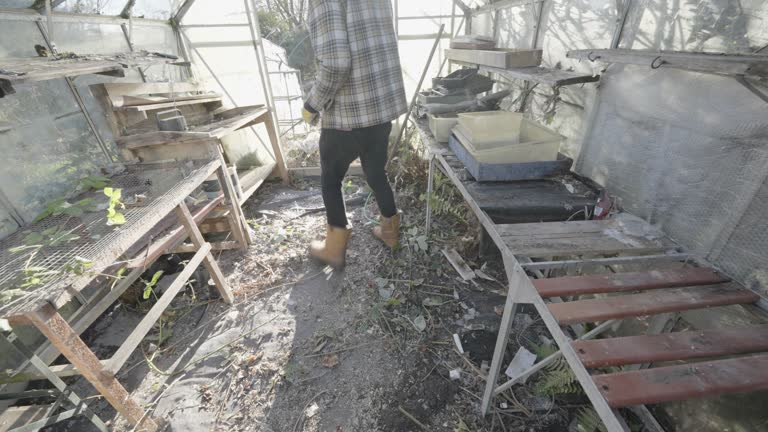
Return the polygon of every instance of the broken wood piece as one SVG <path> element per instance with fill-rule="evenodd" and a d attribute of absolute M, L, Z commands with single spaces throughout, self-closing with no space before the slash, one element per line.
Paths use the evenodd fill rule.
<path fill-rule="evenodd" d="M 442 252 L 447 259 L 454 268 L 457 271 L 464 281 L 468 281 L 476 277 L 475 272 L 470 268 L 459 254 L 455 249 L 443 249 Z"/>

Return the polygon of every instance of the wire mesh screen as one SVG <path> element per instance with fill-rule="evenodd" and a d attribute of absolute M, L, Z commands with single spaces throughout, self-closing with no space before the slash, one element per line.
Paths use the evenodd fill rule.
<path fill-rule="evenodd" d="M 758 196 L 766 191 L 764 183 L 768 169 L 768 119 L 763 102 L 752 95 L 732 78 L 672 70 L 649 71 L 647 67 L 634 66 L 616 67 L 602 77 L 599 104 L 595 109 L 592 130 L 587 134 L 577 168 L 579 172 L 595 180 L 620 197 L 626 209 L 660 227 L 673 239 L 701 257 L 707 257 L 741 283 L 746 283 L 756 267 L 766 267 L 768 246 L 765 236 L 765 222 L 756 215 L 765 214 L 768 207 Z"/>
<path fill-rule="evenodd" d="M 219 165 L 219 160 L 167 164 L 130 166 L 123 172 L 111 178 L 107 187 L 120 190 L 125 209 L 117 209 L 125 216 L 125 224 L 109 226 L 107 214 L 110 199 L 101 189 L 88 191 L 58 207 L 71 208 L 84 202 L 83 211 L 71 212 L 49 216 L 19 231 L 0 242 L 0 316 L 9 316 L 43 301 L 55 302 L 70 287 L 78 289 L 112 263 L 207 179 Z"/>

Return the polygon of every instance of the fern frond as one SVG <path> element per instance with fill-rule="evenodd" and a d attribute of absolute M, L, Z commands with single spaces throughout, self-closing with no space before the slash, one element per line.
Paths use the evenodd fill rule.
<path fill-rule="evenodd" d="M 537 393 L 549 395 L 574 394 L 578 394 L 583 392 L 581 387 L 567 362 L 563 357 L 560 357 L 546 368 L 541 378 L 537 382 L 534 389 Z"/>
<path fill-rule="evenodd" d="M 576 415 L 577 427 L 578 432 L 607 432 L 607 430 L 596 411 L 590 407 L 581 408 Z"/>

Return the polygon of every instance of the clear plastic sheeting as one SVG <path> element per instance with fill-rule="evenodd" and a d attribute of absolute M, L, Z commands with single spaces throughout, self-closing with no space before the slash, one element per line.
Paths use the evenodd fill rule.
<path fill-rule="evenodd" d="M 654 0 L 640 0 L 632 3 L 632 8 L 629 15 L 620 47 L 635 49 L 655 49 L 701 52 L 750 53 L 768 45 L 768 2 L 761 0 L 709 0 L 678 2 L 666 2 Z"/>

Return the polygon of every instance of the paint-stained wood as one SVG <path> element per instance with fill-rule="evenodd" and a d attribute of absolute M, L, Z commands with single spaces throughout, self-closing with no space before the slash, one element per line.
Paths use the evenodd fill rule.
<path fill-rule="evenodd" d="M 710 330 L 634 336 L 585 341 L 575 341 L 572 345 L 585 366 L 591 368 L 683 360 L 762 352 L 768 351 L 768 325 L 744 327 Z"/>
<path fill-rule="evenodd" d="M 758 390 L 768 388 L 768 354 L 754 356 L 649 369 L 603 375 L 592 376 L 599 390 L 610 406 L 616 408 L 634 405 L 651 404 L 692 398 Z"/>
<path fill-rule="evenodd" d="M 564 277 L 534 280 L 533 283 L 539 293 L 543 297 L 556 297 L 591 294 L 634 291 L 714 284 L 726 282 L 729 280 L 712 269 L 695 267 L 667 270 L 654 270 L 646 272 L 635 272 L 598 275 Z"/>
<path fill-rule="evenodd" d="M 656 291 L 639 294 L 617 296 L 561 303 L 549 304 L 548 308 L 560 325 L 588 322 L 596 322 L 611 319 L 643 316 L 711 307 L 738 304 L 747 304 L 756 302 L 759 298 L 757 294 L 733 284 L 722 284 L 708 286 Z"/>

